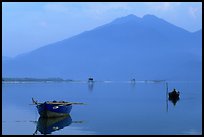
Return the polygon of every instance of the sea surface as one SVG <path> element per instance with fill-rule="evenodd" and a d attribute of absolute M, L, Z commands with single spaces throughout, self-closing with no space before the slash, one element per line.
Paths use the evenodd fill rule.
<path fill-rule="evenodd" d="M 23 134 L 32 135 L 32 134 L 39 135 L 43 134 L 60 135 L 81 135 L 91 135 L 89 134 L 104 135 L 167 135 L 188 134 L 198 135 L 202 134 L 202 82 L 168 81 L 168 92 L 172 91 L 175 88 L 180 91 L 180 99 L 176 102 L 168 101 L 166 82 L 156 82 L 138 81 L 134 82 L 126 81 L 106 81 L 89 83 L 85 81 L 83 82 L 71 82 L 25 83 L 2 83 L 2 134 L 5 135 Z M 32 97 L 39 102 L 50 101 L 56 100 L 57 101 L 83 102 L 86 105 L 73 105 L 70 116 L 66 117 L 51 119 L 42 119 L 40 118 L 35 105 L 32 105 Z"/>

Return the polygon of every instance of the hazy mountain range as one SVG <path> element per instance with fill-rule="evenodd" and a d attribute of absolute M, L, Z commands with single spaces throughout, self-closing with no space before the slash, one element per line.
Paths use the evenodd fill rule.
<path fill-rule="evenodd" d="M 193 33 L 187 31 L 153 15 L 146 15 L 141 18 L 131 14 L 127 16 L 116 19 L 109 23 L 94 29 L 52 44 L 47 45 L 31 52 L 17 56 L 15 58 L 3 60 L 3 64 L 2 71 L 3 77 L 57 77 L 80 80 L 81 79 L 87 79 L 89 76 L 99 80 L 129 80 L 133 78 L 140 80 L 151 79 L 180 80 L 201 80 L 202 76 L 202 30 Z M 62 31 L 69 31 L 65 28 L 62 28 Z"/>
<path fill-rule="evenodd" d="M 7 61 L 11 59 L 11 57 L 3 56 L 2 57 L 2 61 Z"/>

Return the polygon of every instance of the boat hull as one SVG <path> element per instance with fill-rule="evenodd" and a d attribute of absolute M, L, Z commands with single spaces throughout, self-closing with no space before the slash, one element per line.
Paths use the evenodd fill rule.
<path fill-rule="evenodd" d="M 45 102 L 46 103 L 41 104 L 36 106 L 38 110 L 39 115 L 42 117 L 57 117 L 69 115 L 70 112 L 72 108 L 72 107 L 71 103 L 70 105 L 63 105 L 49 104 Z"/>
<path fill-rule="evenodd" d="M 170 93 L 169 94 L 169 98 L 170 100 L 179 99 L 179 93 L 176 93 L 172 92 Z"/>

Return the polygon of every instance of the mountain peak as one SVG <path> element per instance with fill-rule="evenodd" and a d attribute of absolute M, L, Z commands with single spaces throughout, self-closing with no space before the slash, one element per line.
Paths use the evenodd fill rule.
<path fill-rule="evenodd" d="M 156 18 L 158 19 L 159 18 L 154 15 L 150 14 L 147 14 L 142 17 L 144 18 L 153 18 L 151 19 Z"/>
<path fill-rule="evenodd" d="M 165 22 L 166 22 L 166 21 L 154 15 L 150 14 L 147 14 L 143 16 L 142 19 L 148 21 L 154 21 L 159 22 L 157 21 L 162 22 L 160 21 Z"/>
<path fill-rule="evenodd" d="M 129 18 L 133 18 L 137 17 L 137 16 L 133 14 L 129 14 L 129 15 L 123 17 Z"/>
<path fill-rule="evenodd" d="M 154 21 L 158 22 L 156 21 L 162 22 L 160 21 L 165 22 L 163 19 L 159 18 L 156 16 L 151 14 L 147 14 L 145 15 L 141 18 L 133 14 L 128 14 L 130 15 L 124 16 L 116 19 L 111 23 L 115 23 L 113 24 L 118 23 L 122 23 L 133 22 L 146 21 L 150 22 L 148 21 L 153 21 L 156 22 Z"/>
<path fill-rule="evenodd" d="M 112 23 L 123 23 L 131 21 L 137 21 L 141 20 L 141 18 L 136 16 L 137 15 L 131 14 L 129 14 L 129 15 L 115 19 Z"/>

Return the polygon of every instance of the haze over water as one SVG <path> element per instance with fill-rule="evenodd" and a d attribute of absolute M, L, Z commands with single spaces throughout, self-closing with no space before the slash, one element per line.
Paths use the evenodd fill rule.
<path fill-rule="evenodd" d="M 57 101 L 61 100 L 75 102 L 82 102 L 87 105 L 74 105 L 71 111 L 68 125 L 59 130 L 50 133 L 53 134 L 61 135 L 66 134 L 112 134 L 110 135 L 119 134 L 202 134 L 202 89 L 201 82 L 168 82 L 168 87 L 170 92 L 174 87 L 181 92 L 180 99 L 174 104 L 166 98 L 166 85 L 164 82 L 152 83 L 143 83 L 139 82 L 133 83 L 125 81 L 127 82 L 96 82 L 92 84 L 85 82 L 38 83 L 19 83 L 7 84 L 3 83 L 2 99 L 2 133 L 6 135 L 9 134 L 26 134 L 31 135 L 36 131 L 37 123 L 39 120 L 39 115 L 35 106 L 30 104 L 32 103 L 31 98 L 33 97 L 40 102 L 57 100 Z M 52 127 L 53 129 L 67 124 L 60 123 Z M 37 135 L 41 134 L 38 130 Z"/>

